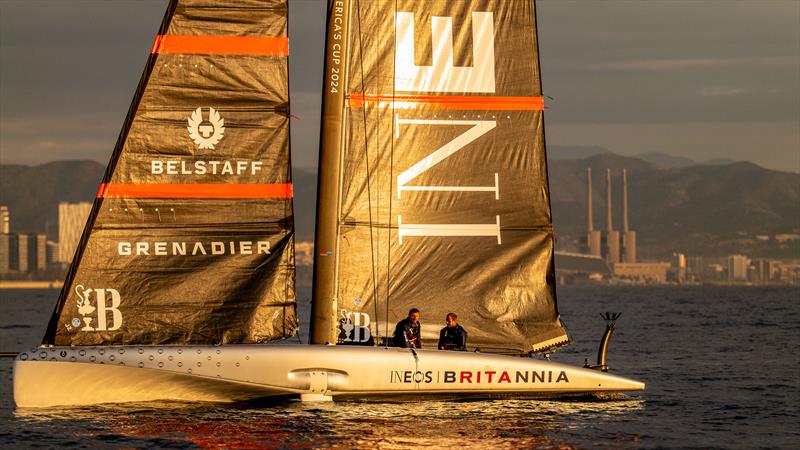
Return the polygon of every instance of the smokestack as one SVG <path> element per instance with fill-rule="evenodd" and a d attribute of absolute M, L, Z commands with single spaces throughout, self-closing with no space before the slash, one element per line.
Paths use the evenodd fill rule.
<path fill-rule="evenodd" d="M 611 175 L 611 171 L 610 167 L 607 171 L 607 184 L 606 219 L 607 219 L 606 228 L 607 231 L 613 231 L 612 214 L 612 196 Z"/>
<path fill-rule="evenodd" d="M 629 232 L 628 217 L 628 198 L 627 175 L 627 169 L 623 169 L 622 173 L 623 179 L 623 219 L 622 232 Z"/>
<path fill-rule="evenodd" d="M 586 177 L 586 191 L 587 225 L 587 231 L 589 232 L 593 231 L 593 220 L 592 197 L 592 185 L 591 168 L 587 168 Z"/>

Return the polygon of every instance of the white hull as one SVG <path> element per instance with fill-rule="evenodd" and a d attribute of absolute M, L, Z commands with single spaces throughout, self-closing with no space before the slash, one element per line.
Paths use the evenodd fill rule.
<path fill-rule="evenodd" d="M 643 383 L 597 371 L 535 359 L 476 353 L 417 350 L 415 355 L 409 349 L 336 346 L 282 346 L 232 345 L 228 346 L 176 346 L 148 347 L 128 346 L 39 348 L 19 355 L 14 363 L 14 400 L 19 407 L 40 407 L 165 400 L 232 402 L 275 396 L 299 396 L 305 400 L 348 399 L 356 398 L 449 395 L 457 397 L 519 395 L 567 395 L 644 390 Z"/>

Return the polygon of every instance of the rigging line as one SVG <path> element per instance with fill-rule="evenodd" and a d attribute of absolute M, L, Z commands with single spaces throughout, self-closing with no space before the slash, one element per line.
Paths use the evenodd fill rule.
<path fill-rule="evenodd" d="M 369 162 L 369 140 L 367 125 L 367 114 L 365 110 L 363 113 L 364 133 L 364 149 L 367 178 L 367 188 L 369 219 L 369 227 L 372 277 L 374 313 L 376 321 L 375 329 L 377 334 L 379 334 L 377 320 L 379 311 L 378 310 L 376 264 L 377 266 L 373 236 L 372 202 L 371 195 L 371 174 Z M 361 15 L 360 0 L 356 0 L 357 17 L 359 44 L 359 52 L 361 87 L 361 92 L 366 94 L 364 83 L 364 68 L 363 61 L 364 57 L 363 36 L 361 26 Z"/>
<path fill-rule="evenodd" d="M 295 320 L 297 316 L 297 296 L 295 284 L 296 274 L 294 210 L 293 198 L 288 201 L 284 202 L 284 218 L 288 217 L 292 217 L 291 234 L 291 248 L 288 256 L 284 250 L 285 257 L 291 265 L 291 270 L 286 271 L 286 276 L 284 280 L 284 299 L 289 300 L 291 294 L 293 297 L 293 305 Z M 286 106 L 288 119 L 286 126 L 288 136 L 291 136 L 292 123 L 291 104 L 291 99 L 288 94 L 291 90 L 289 67 L 288 42 L 289 30 L 289 13 L 287 4 L 285 17 L 286 21 L 286 35 L 287 39 L 286 50 L 286 54 L 287 64 L 284 66 L 286 71 L 286 80 L 287 95 Z M 287 139 L 286 150 L 289 163 L 286 167 L 286 178 L 290 184 L 293 182 L 292 165 L 291 139 Z M 287 309 L 285 305 L 283 308 L 282 335 L 286 338 L 287 318 Z M 296 332 L 300 343 L 300 326 L 295 326 Z"/>
<path fill-rule="evenodd" d="M 386 336 L 388 337 L 390 297 L 391 259 L 392 225 L 392 213 L 393 199 L 391 194 L 393 191 L 393 169 L 395 136 L 395 105 L 392 101 L 391 110 L 391 128 L 390 137 L 391 135 L 389 182 L 389 195 L 388 222 L 389 226 L 387 240 L 387 267 L 386 290 Z M 392 86 L 392 96 L 395 97 L 396 61 L 396 46 L 397 42 L 396 37 L 396 25 L 398 6 L 397 0 L 394 3 L 392 52 L 392 76 L 391 80 Z"/>

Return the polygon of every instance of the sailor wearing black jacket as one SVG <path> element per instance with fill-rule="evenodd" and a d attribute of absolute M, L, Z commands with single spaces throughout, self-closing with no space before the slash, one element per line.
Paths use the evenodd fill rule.
<path fill-rule="evenodd" d="M 445 350 L 466 351 L 467 332 L 464 328 L 457 324 L 457 315 L 451 312 L 447 314 L 446 319 L 447 326 L 441 329 L 438 344 L 438 350 Z"/>
<path fill-rule="evenodd" d="M 409 310 L 408 317 L 397 323 L 393 338 L 393 343 L 395 347 L 412 348 L 421 348 L 421 328 L 419 320 L 420 312 L 416 307 Z"/>

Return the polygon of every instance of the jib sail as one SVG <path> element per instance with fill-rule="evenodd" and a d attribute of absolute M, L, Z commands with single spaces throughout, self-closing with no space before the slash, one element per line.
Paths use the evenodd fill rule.
<path fill-rule="evenodd" d="M 57 345 L 258 343 L 289 336 L 296 332 L 292 195 L 289 143 L 287 4 L 285 0 L 252 1 L 178 0 L 170 3 L 106 173 L 43 343 Z"/>
<path fill-rule="evenodd" d="M 563 344 L 569 340 L 557 311 L 553 259 L 553 237 L 544 142 L 543 110 L 534 1 L 468 0 L 353 0 L 330 2 L 323 126 L 312 341 L 369 344 L 392 335 L 395 325 L 414 306 L 422 311 L 423 341 L 434 347 L 447 313 L 455 312 L 469 333 L 468 347 L 501 352 L 537 351 Z"/>

